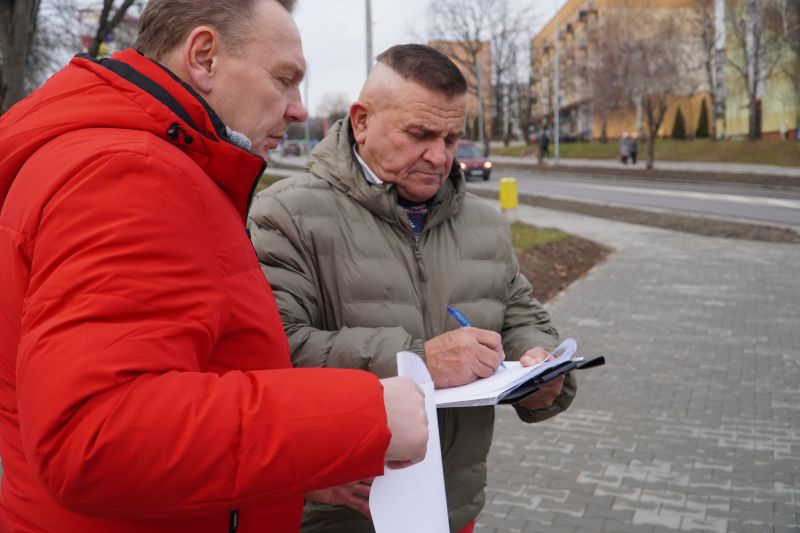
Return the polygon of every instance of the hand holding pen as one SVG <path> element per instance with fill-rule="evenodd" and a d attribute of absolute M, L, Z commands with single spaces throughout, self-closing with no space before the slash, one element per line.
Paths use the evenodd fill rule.
<path fill-rule="evenodd" d="M 454 319 L 458 322 L 460 326 L 465 327 L 472 327 L 470 320 L 458 309 L 452 306 L 447 306 L 447 310 Z M 505 364 L 501 360 L 500 367 L 505 368 Z"/>
<path fill-rule="evenodd" d="M 435 388 L 444 388 L 462 385 L 487 377 L 493 374 L 505 357 L 500 336 L 497 332 L 466 326 L 444 333 L 427 341 L 424 345 L 424 358 L 434 382 Z"/>

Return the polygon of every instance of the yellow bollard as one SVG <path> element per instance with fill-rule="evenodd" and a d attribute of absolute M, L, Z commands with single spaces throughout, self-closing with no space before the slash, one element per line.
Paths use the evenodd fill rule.
<path fill-rule="evenodd" d="M 516 209 L 518 206 L 518 196 L 516 179 L 512 177 L 505 177 L 500 179 L 499 186 L 499 197 L 501 210 L 505 210 Z"/>
<path fill-rule="evenodd" d="M 501 211 L 507 214 L 508 218 L 511 220 L 516 220 L 516 216 L 518 205 L 518 201 L 517 182 L 515 178 L 511 177 L 505 177 L 500 179 L 499 186 L 499 198 Z"/>

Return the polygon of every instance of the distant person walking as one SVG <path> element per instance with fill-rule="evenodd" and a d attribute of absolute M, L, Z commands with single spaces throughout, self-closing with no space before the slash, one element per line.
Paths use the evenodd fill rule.
<path fill-rule="evenodd" d="M 631 164 L 634 165 L 637 163 L 638 149 L 638 133 L 634 132 L 629 139 L 628 144 L 628 148 Z"/>
<path fill-rule="evenodd" d="M 620 159 L 623 164 L 627 164 L 630 156 L 630 138 L 628 133 L 624 132 L 621 137 L 619 143 L 619 153 Z"/>
<path fill-rule="evenodd" d="M 538 163 L 542 164 L 545 158 L 549 157 L 549 143 L 550 141 L 546 131 L 543 130 L 540 134 L 537 139 L 538 153 Z"/>

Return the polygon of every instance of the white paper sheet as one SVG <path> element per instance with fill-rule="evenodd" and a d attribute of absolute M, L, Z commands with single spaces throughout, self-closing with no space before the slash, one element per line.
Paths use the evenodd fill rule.
<path fill-rule="evenodd" d="M 375 479 L 370 492 L 369 504 L 376 533 L 449 533 L 447 510 L 433 382 L 425 364 L 417 354 L 410 352 L 397 353 L 398 375 L 411 377 L 425 393 L 425 400 L 428 423 L 429 437 L 426 456 L 423 461 L 410 467 L 396 470 L 385 468 L 385 474 Z"/>

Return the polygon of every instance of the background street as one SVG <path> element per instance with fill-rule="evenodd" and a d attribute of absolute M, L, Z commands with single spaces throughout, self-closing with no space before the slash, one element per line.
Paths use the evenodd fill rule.
<path fill-rule="evenodd" d="M 586 175 L 586 170 L 575 174 L 553 173 L 532 166 L 532 159 L 527 160 L 527 168 L 503 168 L 503 161 L 513 160 L 519 165 L 526 162 L 525 158 L 492 158 L 496 163 L 490 180 L 486 182 L 478 178 L 470 178 L 469 188 L 497 191 L 499 187 L 499 179 L 507 176 L 516 178 L 519 193 L 596 203 L 602 203 L 641 209 L 654 209 L 703 216 L 720 217 L 738 221 L 800 228 L 800 168 L 761 165 L 756 168 L 762 173 L 796 178 L 799 186 L 789 189 L 767 188 L 745 185 L 730 185 L 719 183 L 678 183 L 674 182 Z M 306 165 L 307 157 L 274 156 L 274 161 L 280 168 L 270 167 L 267 172 L 285 175 L 296 173 Z M 694 175 L 698 182 L 702 181 L 702 171 L 744 173 L 756 165 L 698 164 Z M 618 162 L 591 160 L 587 162 L 600 168 L 623 168 Z M 682 170 L 687 164 L 663 161 L 658 168 Z"/>
<path fill-rule="evenodd" d="M 469 185 L 474 188 L 497 190 L 500 177 L 509 176 L 516 177 L 519 193 L 592 202 L 599 202 L 636 208 L 659 209 L 697 215 L 724 217 L 742 221 L 800 227 L 800 188 L 792 190 L 769 189 L 743 185 L 704 184 L 680 183 L 607 177 L 592 177 L 534 170 L 505 169 L 500 165 L 494 170 L 493 179 L 488 182 L 472 179 Z M 799 169 L 786 169 L 792 172 Z"/>
<path fill-rule="evenodd" d="M 617 253 L 548 305 L 561 334 L 577 339 L 580 353 L 606 355 L 606 366 L 579 374 L 579 395 L 568 412 L 532 427 L 519 422 L 511 409 L 499 408 L 494 443 L 490 457 L 488 503 L 479 520 L 478 532 L 664 532 L 668 531 L 777 532 L 800 531 L 800 297 L 797 268 L 800 263 L 800 246 L 709 238 L 537 208 L 520 207 L 520 216 L 526 223 L 556 227 L 615 247 Z"/>

